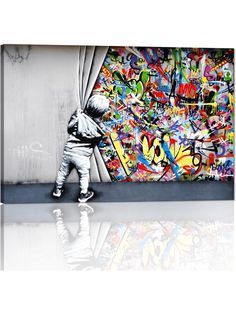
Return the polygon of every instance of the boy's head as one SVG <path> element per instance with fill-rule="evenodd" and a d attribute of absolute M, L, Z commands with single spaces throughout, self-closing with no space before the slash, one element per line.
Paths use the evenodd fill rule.
<path fill-rule="evenodd" d="M 85 110 L 87 114 L 93 118 L 97 118 L 102 116 L 109 108 L 109 101 L 105 96 L 101 95 L 93 95 L 88 101 L 87 105 Z"/>

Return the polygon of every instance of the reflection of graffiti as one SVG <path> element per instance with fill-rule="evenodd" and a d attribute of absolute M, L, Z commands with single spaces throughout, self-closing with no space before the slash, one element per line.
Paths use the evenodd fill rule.
<path fill-rule="evenodd" d="M 165 270 L 198 269 L 232 269 L 233 265 L 233 253 L 232 249 L 233 241 L 233 228 L 232 224 L 223 223 L 215 221 L 211 222 L 195 221 L 184 222 L 164 221 L 154 221 L 150 222 L 138 222 L 114 224 L 111 228 L 99 257 L 104 269 L 119 270 L 135 269 L 140 270 L 156 270 L 161 269 Z"/>
<path fill-rule="evenodd" d="M 109 112 L 101 119 L 107 132 L 105 140 L 101 143 L 99 148 L 109 172 L 113 181 L 158 181 L 181 180 L 217 180 L 224 181 L 233 179 L 233 141 L 234 137 L 233 120 L 233 50 L 227 49 L 188 49 L 150 48 L 126 48 L 119 47 L 109 49 L 93 91 L 104 93 L 110 99 L 111 107 Z"/>

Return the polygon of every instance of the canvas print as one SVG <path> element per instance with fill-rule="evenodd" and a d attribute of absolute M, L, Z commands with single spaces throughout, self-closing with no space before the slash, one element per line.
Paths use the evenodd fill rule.
<path fill-rule="evenodd" d="M 56 199 L 62 199 L 67 182 L 77 184 L 70 187 L 71 191 L 77 191 L 77 200 L 82 203 L 94 198 L 97 188 L 104 201 L 111 190 L 107 183 L 115 185 L 125 193 L 128 189 L 122 183 L 130 183 L 129 188 L 136 183 L 187 182 L 193 186 L 194 182 L 223 182 L 217 191 L 224 191 L 225 187 L 230 187 L 230 198 L 233 194 L 234 163 L 234 49 L 223 48 L 114 47 L 84 46 L 73 47 L 45 46 L 20 46 L 8 45 L 3 47 L 1 55 L 2 61 L 1 69 L 4 89 L 2 118 L 4 131 L 3 150 L 3 171 L 4 199 L 12 201 L 13 193 L 16 200 L 28 200 L 21 195 L 38 195 L 46 202 L 50 200 L 48 194 Z M 178 193 L 185 193 L 180 185 Z M 102 183 L 94 189 L 94 183 Z M 163 193 L 159 184 L 159 194 Z"/>

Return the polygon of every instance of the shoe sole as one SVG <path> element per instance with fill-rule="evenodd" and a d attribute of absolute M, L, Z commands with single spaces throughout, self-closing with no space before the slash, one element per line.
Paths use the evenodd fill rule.
<path fill-rule="evenodd" d="M 92 193 L 88 198 L 82 199 L 78 198 L 78 201 L 81 203 L 85 203 L 86 202 L 94 196 L 94 192 L 92 192 Z"/>
<path fill-rule="evenodd" d="M 58 194 L 54 192 L 52 194 L 53 196 L 58 198 L 61 197 L 62 193 L 63 195 L 64 190 L 61 190 L 60 194 Z"/>
<path fill-rule="evenodd" d="M 59 194 L 53 193 L 53 196 L 58 198 L 61 197 L 61 194 Z"/>

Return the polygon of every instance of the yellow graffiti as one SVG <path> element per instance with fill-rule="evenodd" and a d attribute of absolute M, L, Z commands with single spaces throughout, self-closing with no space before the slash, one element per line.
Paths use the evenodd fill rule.
<path fill-rule="evenodd" d="M 229 110 L 231 111 L 235 110 L 233 109 L 234 103 L 234 96 L 230 93 L 228 93 L 229 101 Z"/>
<path fill-rule="evenodd" d="M 234 136 L 234 132 L 229 132 L 227 135 L 228 139 L 232 142 L 233 142 Z"/>
<path fill-rule="evenodd" d="M 152 162 L 152 161 L 157 164 L 160 160 L 164 160 L 166 157 L 164 151 L 161 146 L 160 141 L 158 138 L 154 138 L 156 139 L 154 140 L 151 147 L 149 147 L 148 139 L 147 136 L 144 136 L 142 140 L 142 148 L 144 156 L 148 161 Z M 156 153 L 157 147 L 160 153 L 157 155 Z"/>
<path fill-rule="evenodd" d="M 191 149 L 186 149 L 186 147 L 182 145 L 178 145 L 178 143 L 170 144 L 170 137 L 166 134 L 162 139 L 167 143 L 170 152 L 173 157 L 175 157 L 175 162 L 182 170 L 180 171 L 184 174 L 190 174 L 190 169 L 194 169 L 196 171 L 199 165 L 199 163 L 196 165 L 193 164 L 194 157 L 191 154 Z M 160 161 L 164 162 L 169 163 L 166 155 L 163 149 L 159 138 L 154 139 L 150 145 L 150 143 L 146 135 L 141 139 L 142 151 L 145 159 L 151 163 L 155 163 L 157 165 Z M 134 165 L 128 154 L 125 151 L 120 141 L 117 133 L 113 132 L 110 135 L 111 140 L 119 158 L 125 172 L 129 176 L 131 173 L 130 168 Z"/>
<path fill-rule="evenodd" d="M 106 75 L 104 76 L 110 77 L 111 75 L 110 71 L 104 66 L 102 66 L 102 72 Z"/>
<path fill-rule="evenodd" d="M 178 164 L 178 166 L 182 168 L 182 172 L 183 174 L 187 173 L 192 169 L 196 170 L 198 167 L 198 165 L 193 165 L 193 157 L 191 154 L 191 149 L 186 149 L 186 147 L 182 145 L 181 146 L 176 143 L 173 145 L 170 144 L 170 139 L 168 135 L 166 134 L 163 138 L 164 140 L 168 145 L 170 152 L 172 156 L 176 156 L 176 164 Z M 161 161 L 169 162 L 162 147 L 159 138 L 155 138 L 150 146 L 147 136 L 143 136 L 141 144 L 142 144 L 142 149 L 144 156 L 149 162 L 153 162 L 157 164 Z"/>
<path fill-rule="evenodd" d="M 223 66 L 229 62 L 226 60 L 224 60 L 217 65 L 213 67 L 212 67 L 210 71 L 214 71 L 219 68 Z"/>

